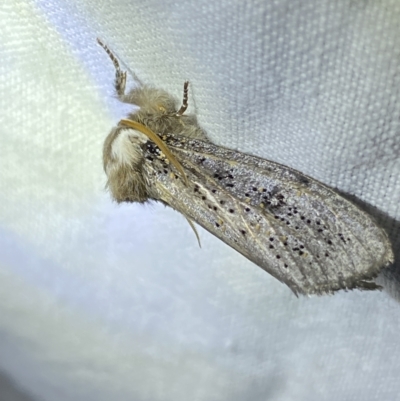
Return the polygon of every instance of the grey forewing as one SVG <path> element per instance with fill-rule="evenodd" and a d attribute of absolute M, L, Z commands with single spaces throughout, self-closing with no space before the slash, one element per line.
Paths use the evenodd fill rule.
<path fill-rule="evenodd" d="M 369 216 L 329 188 L 313 179 L 285 166 L 198 140 L 192 140 L 174 135 L 167 135 L 162 137 L 186 171 L 190 185 L 183 187 L 178 174 L 171 173 L 170 166 L 156 160 L 149 160 L 154 170 L 154 178 L 163 188 L 161 199 L 205 228 L 289 286 L 296 293 L 320 293 L 331 292 L 341 288 L 368 287 L 374 288 L 373 284 L 363 282 L 376 275 L 383 266 L 388 264 L 392 257 L 390 246 L 386 235 Z"/>

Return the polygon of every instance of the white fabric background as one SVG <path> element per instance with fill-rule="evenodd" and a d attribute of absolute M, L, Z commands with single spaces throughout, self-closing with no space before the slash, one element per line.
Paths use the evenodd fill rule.
<path fill-rule="evenodd" d="M 202 250 L 184 218 L 160 205 L 114 205 L 104 190 L 105 179 L 101 163 L 102 142 L 111 128 L 128 110 L 113 98 L 113 65 L 94 40 L 99 35 L 141 79 L 181 96 L 183 80 L 190 79 L 190 107 L 214 142 L 284 163 L 362 200 L 388 231 L 398 256 L 400 178 L 400 4 L 399 0 L 213 1 L 2 0 L 0 7 L 0 130 L 0 371 L 34 400 L 139 400 L 159 401 L 268 400 L 396 400 L 400 392 L 399 299 L 400 288 L 396 266 L 379 277 L 386 291 L 373 293 L 343 292 L 330 297 L 295 298 L 289 289 L 201 229 Z M 11 401 L 9 396 L 0 389 L 0 400 Z"/>

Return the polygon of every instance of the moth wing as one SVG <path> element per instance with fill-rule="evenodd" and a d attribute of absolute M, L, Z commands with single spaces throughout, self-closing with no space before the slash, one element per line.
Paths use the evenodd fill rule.
<path fill-rule="evenodd" d="M 171 169 L 159 167 L 154 170 L 155 181 L 161 200 L 197 223 L 291 288 L 294 293 L 309 294 L 331 293 L 337 290 L 357 288 L 370 289 L 378 288 L 371 280 L 382 268 L 393 262 L 393 253 L 387 235 L 373 220 L 369 215 L 325 185 L 288 167 L 256 157 L 220 147 L 209 143 L 168 134 L 167 144 L 183 168 L 190 184 L 185 186 L 177 173 L 173 173 Z"/>

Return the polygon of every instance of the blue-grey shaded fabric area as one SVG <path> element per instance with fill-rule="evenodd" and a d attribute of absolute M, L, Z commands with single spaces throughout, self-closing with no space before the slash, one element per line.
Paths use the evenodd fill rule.
<path fill-rule="evenodd" d="M 295 400 L 392 400 L 400 393 L 399 303 L 400 281 L 396 265 L 379 276 L 383 292 L 343 292 L 327 297 L 296 298 L 289 289 L 200 228 L 201 250 L 185 218 L 161 205 L 115 205 L 105 191 L 101 157 L 103 140 L 113 125 L 130 109 L 116 101 L 113 91 L 114 67 L 96 41 L 97 35 L 115 51 L 124 67 L 135 72 L 142 81 L 161 87 L 180 97 L 184 80 L 190 80 L 189 111 L 195 113 L 213 142 L 286 164 L 336 188 L 363 205 L 387 231 L 399 258 L 400 138 L 400 2 L 392 1 L 198 1 L 20 1 L 4 0 L 0 6 L 0 85 L 1 89 L 0 204 L 0 369 L 24 395 L 43 401 L 138 400 L 154 401 Z"/>
<path fill-rule="evenodd" d="M 27 395 L 16 386 L 14 382 L 5 375 L 0 372 L 0 399 L 6 401 L 34 401 L 34 399 Z"/>

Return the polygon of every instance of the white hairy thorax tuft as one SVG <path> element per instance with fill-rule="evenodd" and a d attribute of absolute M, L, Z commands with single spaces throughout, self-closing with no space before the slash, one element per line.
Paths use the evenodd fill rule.
<path fill-rule="evenodd" d="M 141 143 L 145 143 L 148 139 L 147 137 L 138 131 L 130 129 L 121 129 L 119 133 L 112 143 L 111 150 L 111 154 L 117 165 L 130 165 L 135 164 L 143 157 L 142 152 L 139 146 L 134 146 L 132 145 L 136 143 L 138 145 Z"/>

